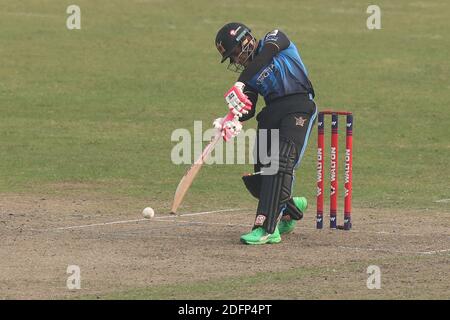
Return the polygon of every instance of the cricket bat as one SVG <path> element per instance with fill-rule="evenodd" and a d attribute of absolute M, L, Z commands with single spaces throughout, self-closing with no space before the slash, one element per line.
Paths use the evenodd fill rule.
<path fill-rule="evenodd" d="M 216 133 L 209 143 L 204 149 L 202 153 L 186 172 L 180 181 L 176 189 L 171 209 L 171 214 L 176 214 L 176 213 L 184 198 L 193 181 L 203 165 L 210 155 L 218 141 L 221 139 L 222 135 L 221 130 L 217 129 Z M 233 119 L 234 115 L 230 111 L 224 120 L 224 122 Z"/>

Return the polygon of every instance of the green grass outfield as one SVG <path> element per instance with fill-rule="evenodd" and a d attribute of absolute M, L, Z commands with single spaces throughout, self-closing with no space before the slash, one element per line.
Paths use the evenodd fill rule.
<path fill-rule="evenodd" d="M 450 211 L 450 203 L 436 201 L 450 198 L 450 141 L 450 70 L 448 58 L 450 47 L 448 15 L 450 4 L 447 0 L 425 1 L 376 1 L 382 11 L 382 30 L 367 30 L 366 25 L 368 1 L 216 1 L 76 0 L 81 9 L 81 30 L 68 31 L 66 27 L 66 8 L 75 1 L 44 0 L 14 1 L 0 0 L 0 193 L 61 193 L 57 185 L 75 183 L 99 194 L 144 201 L 158 210 L 168 210 L 175 189 L 187 166 L 172 164 L 169 153 L 175 144 L 169 139 L 176 128 L 193 129 L 193 120 L 204 120 L 204 127 L 226 112 L 222 94 L 236 81 L 236 76 L 219 63 L 219 54 L 214 45 L 215 32 L 227 21 L 241 21 L 247 24 L 258 39 L 273 28 L 282 29 L 298 46 L 315 86 L 319 108 L 347 109 L 354 112 L 354 207 L 363 207 L 428 209 Z M 251 165 L 216 165 L 203 168 L 186 198 L 185 205 L 191 210 L 226 207 L 230 200 L 242 207 L 256 205 L 241 183 L 240 174 L 253 170 Z M 301 167 L 297 173 L 296 193 L 305 195 L 313 202 L 315 194 L 316 129 L 314 130 Z M 253 119 L 245 127 L 256 127 Z"/>

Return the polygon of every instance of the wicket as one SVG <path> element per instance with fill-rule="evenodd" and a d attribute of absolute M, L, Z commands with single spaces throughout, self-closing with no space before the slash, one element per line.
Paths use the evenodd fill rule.
<path fill-rule="evenodd" d="M 330 228 L 335 229 L 339 229 L 350 230 L 352 226 L 351 219 L 352 183 L 352 146 L 353 116 L 351 112 L 341 111 L 327 111 L 319 112 L 318 119 L 318 141 L 317 164 L 317 205 L 316 228 L 321 230 L 323 227 L 324 196 L 324 121 L 325 115 L 331 115 L 331 146 L 330 175 Z M 338 188 L 338 122 L 339 115 L 346 115 L 346 139 L 345 162 L 344 185 L 344 226 L 337 226 L 337 210 Z"/>

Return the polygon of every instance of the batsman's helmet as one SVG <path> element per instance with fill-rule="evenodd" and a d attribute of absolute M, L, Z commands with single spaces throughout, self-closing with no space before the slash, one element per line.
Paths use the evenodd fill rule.
<path fill-rule="evenodd" d="M 247 34 L 250 34 L 250 29 L 243 24 L 234 22 L 233 23 L 229 23 L 222 27 L 218 32 L 216 36 L 215 43 L 218 50 L 222 56 L 221 64 L 222 63 L 231 56 L 234 50 L 241 42 Z"/>

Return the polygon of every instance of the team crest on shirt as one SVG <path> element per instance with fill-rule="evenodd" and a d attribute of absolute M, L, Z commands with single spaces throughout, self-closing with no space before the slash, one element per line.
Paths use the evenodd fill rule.
<path fill-rule="evenodd" d="M 302 117 L 297 118 L 297 117 L 294 116 L 296 123 L 296 124 L 294 125 L 303 127 L 306 120 L 307 119 L 305 119 Z"/>

